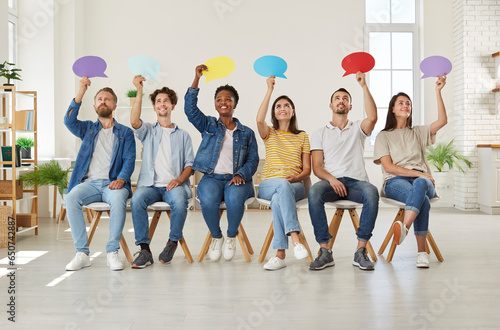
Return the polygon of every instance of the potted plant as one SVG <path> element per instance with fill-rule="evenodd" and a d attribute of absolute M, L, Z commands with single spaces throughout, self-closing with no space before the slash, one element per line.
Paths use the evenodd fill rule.
<path fill-rule="evenodd" d="M 430 166 L 434 166 L 438 172 L 443 172 L 445 168 L 445 165 L 448 165 L 448 169 L 451 169 L 455 166 L 462 173 L 466 172 L 460 164 L 462 163 L 469 168 L 473 167 L 472 166 L 472 162 L 468 160 L 468 158 L 458 153 L 454 145 L 454 139 L 447 144 L 440 143 L 435 146 L 429 146 L 426 151 L 426 157 L 428 162 Z"/>
<path fill-rule="evenodd" d="M 56 160 L 52 160 L 47 163 L 35 167 L 35 170 L 20 176 L 18 180 L 23 181 L 24 187 L 30 188 L 35 186 L 52 185 L 57 186 L 61 197 L 63 197 L 64 191 L 67 187 L 69 182 L 68 179 L 68 174 L 72 167 L 65 170 L 62 169 L 59 163 Z"/>
<path fill-rule="evenodd" d="M 136 96 L 137 98 L 137 92 L 139 92 L 135 89 L 131 89 L 127 91 L 126 95 L 130 100 L 130 106 L 132 107 L 135 101 Z"/>
<path fill-rule="evenodd" d="M 16 140 L 16 146 L 20 146 L 22 154 L 22 159 L 31 159 L 31 148 L 34 147 L 34 139 L 31 137 L 18 137 Z"/>
<path fill-rule="evenodd" d="M 23 71 L 20 69 L 14 68 L 15 63 L 10 63 L 6 61 L 4 61 L 0 66 L 0 76 L 3 77 L 7 78 L 7 84 L 2 84 L 5 86 L 13 86 L 15 85 L 11 83 L 11 80 L 22 80 L 19 74 L 20 71 Z M 11 91 L 11 89 L 7 89 L 4 91 Z"/>

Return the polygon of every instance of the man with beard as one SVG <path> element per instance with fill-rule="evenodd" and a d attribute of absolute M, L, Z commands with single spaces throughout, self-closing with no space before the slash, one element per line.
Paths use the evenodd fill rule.
<path fill-rule="evenodd" d="M 320 252 L 317 258 L 310 264 L 310 270 L 319 270 L 334 265 L 333 256 L 328 244 L 332 236 L 330 235 L 324 206 L 325 202 L 331 202 L 341 199 L 346 199 L 363 204 L 359 227 L 357 231 L 358 242 L 353 264 L 364 270 L 374 270 L 374 265 L 367 256 L 366 245 L 372 234 L 378 210 L 378 204 L 379 198 L 377 188 L 368 181 L 363 159 L 365 139 L 373 130 L 377 120 L 377 111 L 376 106 L 366 83 L 364 73 L 358 72 L 355 77 L 363 90 L 366 115 L 365 120 L 354 122 L 348 120 L 348 114 L 352 107 L 351 102 L 351 96 L 347 90 L 341 88 L 334 92 L 331 98 L 332 120 L 329 124 L 313 133 L 311 140 L 312 165 L 314 173 L 321 180 L 312 186 L 308 194 L 309 211 L 316 239 L 320 246 Z"/>
<path fill-rule="evenodd" d="M 106 248 L 107 254 L 107 264 L 111 270 L 122 270 L 124 267 L 118 256 L 119 245 L 125 221 L 127 198 L 132 194 L 130 178 L 135 166 L 135 140 L 131 129 L 116 122 L 112 115 L 117 103 L 117 97 L 111 88 L 105 87 L 98 91 L 94 98 L 94 108 L 98 116 L 98 121 L 81 121 L 77 119 L 83 97 L 91 83 L 87 77 L 83 77 L 79 83 L 79 91 L 77 95 L 72 101 L 64 117 L 64 123 L 70 132 L 82 140 L 68 188 L 68 193 L 65 202 L 72 235 L 76 249 L 76 256 L 66 265 L 66 270 L 75 271 L 90 265 L 88 242 L 85 222 L 82 212 L 82 206 L 95 202 L 105 202 L 110 205 L 109 238 Z"/>
<path fill-rule="evenodd" d="M 140 248 L 139 254 L 132 264 L 132 268 L 144 268 L 154 263 L 150 248 L 149 227 L 147 207 L 155 202 L 163 201 L 169 204 L 171 208 L 171 225 L 169 239 L 164 249 L 159 255 L 159 261 L 165 264 L 171 262 L 179 241 L 183 236 L 182 232 L 187 214 L 188 200 L 192 195 L 189 179 L 192 173 L 192 166 L 194 158 L 192 142 L 188 133 L 171 121 L 171 114 L 177 102 L 176 92 L 166 87 L 156 90 L 149 96 L 157 116 L 157 123 L 144 122 L 140 119 L 141 115 L 142 99 L 144 77 L 138 75 L 133 78 L 133 83 L 137 90 L 138 95 L 132 108 L 130 121 L 137 138 L 143 143 L 143 153 L 141 169 L 136 190 L 133 195 L 131 205 L 136 243 Z"/>

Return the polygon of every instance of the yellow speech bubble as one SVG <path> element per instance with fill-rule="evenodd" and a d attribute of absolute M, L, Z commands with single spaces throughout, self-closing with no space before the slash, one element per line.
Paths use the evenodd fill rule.
<path fill-rule="evenodd" d="M 220 57 L 215 57 L 208 60 L 205 64 L 208 68 L 208 71 L 203 71 L 203 75 L 206 77 L 205 83 L 206 83 L 212 80 L 217 79 L 223 78 L 229 75 L 234 71 L 235 67 L 235 62 L 231 58 L 224 56 L 218 56 Z"/>

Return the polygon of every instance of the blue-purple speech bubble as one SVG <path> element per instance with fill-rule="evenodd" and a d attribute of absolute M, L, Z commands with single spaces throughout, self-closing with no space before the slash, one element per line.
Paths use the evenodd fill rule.
<path fill-rule="evenodd" d="M 138 56 L 131 57 L 128 61 L 128 67 L 131 72 L 135 75 L 142 75 L 144 78 L 151 79 L 157 82 L 156 77 L 160 72 L 162 70 L 158 61 L 152 57 L 144 55 L 136 55 Z"/>
<path fill-rule="evenodd" d="M 452 69 L 452 63 L 447 58 L 440 56 L 431 56 L 424 59 L 420 64 L 420 70 L 425 74 L 420 78 L 422 79 L 430 77 L 442 76 L 444 72 L 444 74 L 449 74 Z"/>
<path fill-rule="evenodd" d="M 87 76 L 88 78 L 97 77 L 109 77 L 104 73 L 107 67 L 105 60 L 100 57 L 96 56 L 85 56 L 76 60 L 72 67 L 73 71 L 77 76 L 82 77 Z"/>
<path fill-rule="evenodd" d="M 287 69 L 287 62 L 280 57 L 271 55 L 267 55 L 261 57 L 255 61 L 253 66 L 255 72 L 264 77 L 268 77 L 272 75 L 276 77 L 281 77 L 286 79 L 287 78 L 284 74 Z"/>

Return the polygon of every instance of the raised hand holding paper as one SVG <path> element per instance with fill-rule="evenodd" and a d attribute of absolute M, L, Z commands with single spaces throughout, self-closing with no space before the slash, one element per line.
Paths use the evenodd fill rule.
<path fill-rule="evenodd" d="M 356 52 L 346 56 L 342 61 L 342 68 L 346 71 L 344 76 L 351 74 L 355 74 L 359 71 L 365 73 L 371 70 L 375 65 L 375 60 L 371 54 L 364 52 Z"/>
<path fill-rule="evenodd" d="M 77 76 L 82 77 L 87 76 L 88 78 L 97 77 L 106 77 L 108 76 L 104 73 L 107 67 L 105 60 L 100 57 L 96 56 L 85 56 L 76 60 L 72 67 L 73 71 Z"/>
<path fill-rule="evenodd" d="M 218 56 L 220 57 L 215 57 L 211 59 L 204 63 L 208 67 L 208 71 L 203 71 L 203 74 L 206 78 L 205 83 L 206 83 L 212 80 L 217 79 L 223 78 L 229 75 L 234 71 L 235 67 L 235 62 L 231 58 L 223 56 Z"/>
<path fill-rule="evenodd" d="M 430 77 L 442 76 L 444 72 L 444 74 L 449 74 L 452 69 L 452 64 L 447 58 L 440 56 L 431 56 L 424 59 L 420 64 L 420 70 L 425 74 L 420 78 L 422 79 Z"/>
<path fill-rule="evenodd" d="M 253 66 L 255 72 L 262 76 L 266 77 L 273 76 L 277 77 L 288 78 L 284 74 L 287 69 L 287 62 L 280 57 L 271 55 L 267 55 L 261 57 L 255 61 Z"/>
<path fill-rule="evenodd" d="M 138 56 L 131 57 L 128 61 L 128 69 L 135 75 L 142 75 L 143 77 L 151 79 L 155 81 L 157 76 L 160 72 L 161 68 L 159 62 L 155 59 L 149 56 L 143 55 L 136 55 Z"/>

